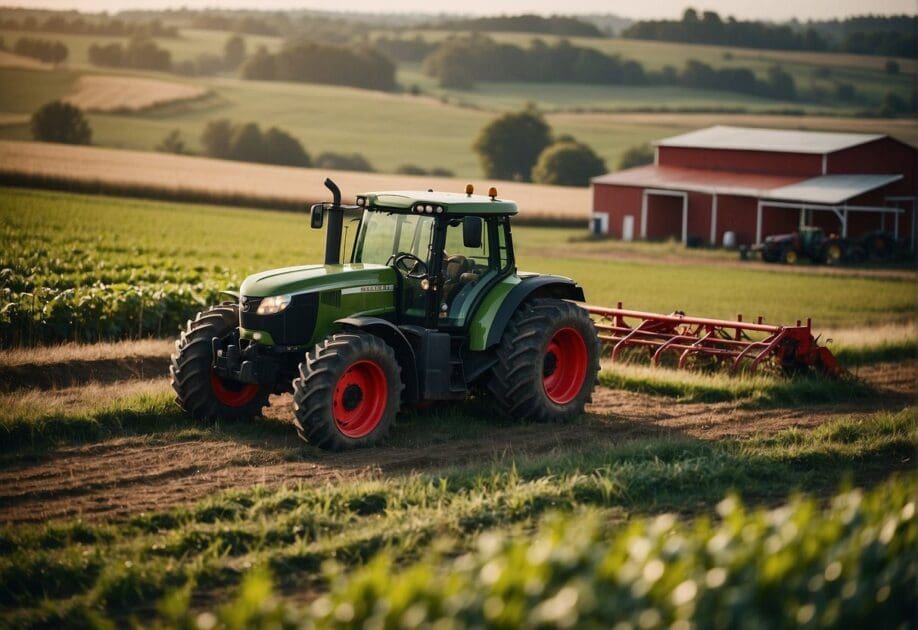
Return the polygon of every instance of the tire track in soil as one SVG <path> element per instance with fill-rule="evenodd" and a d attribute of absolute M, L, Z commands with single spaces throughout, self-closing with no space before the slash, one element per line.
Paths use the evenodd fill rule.
<path fill-rule="evenodd" d="M 199 439 L 159 443 L 147 436 L 121 438 L 100 443 L 58 449 L 40 458 L 28 454 L 0 469 L 0 524 L 79 516 L 87 519 L 128 517 L 135 514 L 192 503 L 227 489 L 302 483 L 315 485 L 359 478 L 373 478 L 492 461 L 497 462 L 526 455 L 563 454 L 606 443 L 619 443 L 652 436 L 712 440 L 774 432 L 791 427 L 809 428 L 841 415 L 901 409 L 913 403 L 917 361 L 900 364 L 881 364 L 860 369 L 860 376 L 880 388 L 877 396 L 838 403 L 791 408 L 740 409 L 735 403 L 676 403 L 672 399 L 598 387 L 585 419 L 568 425 L 498 425 L 480 430 L 473 437 L 447 440 L 426 434 L 396 437 L 409 439 L 417 443 L 341 453 L 327 453 L 314 448 L 292 448 L 293 439 L 275 437 L 258 439 Z M 291 421 L 289 396 L 274 400 L 269 415 L 273 418 Z M 416 424 L 405 429 L 413 434 L 424 428 Z"/>

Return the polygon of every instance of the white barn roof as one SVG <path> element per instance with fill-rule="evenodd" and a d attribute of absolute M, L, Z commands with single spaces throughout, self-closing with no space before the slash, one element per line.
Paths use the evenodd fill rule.
<path fill-rule="evenodd" d="M 656 146 L 689 148 L 766 151 L 791 153 L 827 154 L 887 137 L 881 134 L 842 133 L 721 126 L 715 126 L 694 131 L 658 141 Z"/>
<path fill-rule="evenodd" d="M 858 174 L 854 175 L 826 175 L 816 177 L 770 190 L 765 196 L 770 199 L 833 205 L 843 203 L 850 199 L 902 179 L 903 175 L 871 175 Z"/>

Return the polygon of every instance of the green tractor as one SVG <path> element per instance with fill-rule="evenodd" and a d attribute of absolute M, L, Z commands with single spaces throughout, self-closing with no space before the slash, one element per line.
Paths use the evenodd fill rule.
<path fill-rule="evenodd" d="M 585 301 L 581 287 L 566 277 L 517 272 L 509 219 L 518 212 L 515 202 L 498 199 L 492 187 L 489 196 L 474 195 L 470 185 L 465 194 L 404 191 L 367 193 L 357 196 L 355 206 L 342 206 L 339 188 L 327 179 L 334 202 L 311 206 L 310 224 L 317 230 L 327 223 L 324 264 L 275 269 L 247 277 L 232 301 L 208 308 L 189 323 L 177 343 L 170 370 L 178 404 L 194 419 L 247 420 L 260 415 L 271 394 L 293 393 L 296 429 L 304 440 L 325 449 L 340 450 L 377 444 L 386 437 L 401 407 L 465 399 L 471 392 L 492 398 L 495 409 L 513 419 L 543 422 L 558 422 L 582 413 L 596 383 L 601 348 L 589 313 L 572 302 Z M 359 222 L 348 262 L 340 262 L 344 214 L 354 215 Z"/>

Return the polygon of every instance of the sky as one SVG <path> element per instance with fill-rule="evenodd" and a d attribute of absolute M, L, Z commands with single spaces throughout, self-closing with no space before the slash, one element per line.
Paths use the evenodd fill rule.
<path fill-rule="evenodd" d="M 185 7 L 198 9 L 215 7 L 269 9 L 310 9 L 340 11 L 402 13 L 409 12 L 432 13 L 500 14 L 537 13 L 544 14 L 611 13 L 635 19 L 678 17 L 687 5 L 700 10 L 713 10 L 723 15 L 732 15 L 740 19 L 759 19 L 782 21 L 794 18 L 802 21 L 810 19 L 828 19 L 869 13 L 884 14 L 918 14 L 918 0 L 707 0 L 701 1 L 683 0 L 557 0 L 417 0 L 123 0 L 5 0 L 5 5 L 58 9 L 75 9 L 93 12 L 148 8 L 153 9 Z"/>

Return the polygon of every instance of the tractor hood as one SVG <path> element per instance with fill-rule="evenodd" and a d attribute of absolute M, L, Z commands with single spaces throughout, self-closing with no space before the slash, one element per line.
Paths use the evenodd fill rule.
<path fill-rule="evenodd" d="M 265 271 L 247 277 L 240 287 L 240 295 L 248 297 L 265 297 L 286 294 L 293 294 L 361 287 L 368 287 L 366 291 L 373 291 L 370 287 L 395 284 L 396 272 L 388 266 L 373 264 L 338 264 L 336 265 L 312 265 L 283 268 Z"/>

